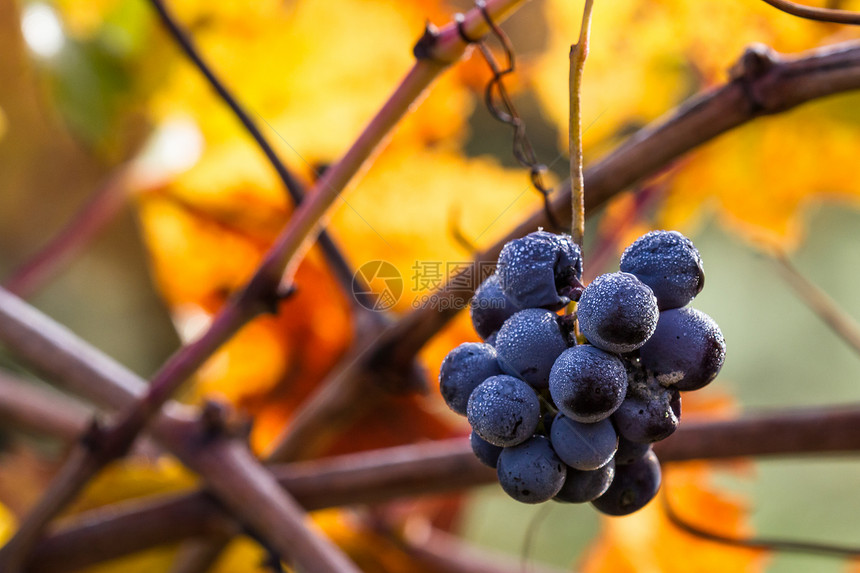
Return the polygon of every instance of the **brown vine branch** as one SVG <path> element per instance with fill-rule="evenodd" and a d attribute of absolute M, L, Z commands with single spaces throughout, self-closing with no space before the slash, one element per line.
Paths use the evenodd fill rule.
<path fill-rule="evenodd" d="M 806 19 L 823 22 L 843 24 L 860 25 L 860 14 L 851 11 L 838 9 L 812 7 L 785 0 L 762 0 L 766 3 L 786 13 Z"/>
<path fill-rule="evenodd" d="M 311 510 L 350 504 L 382 502 L 408 495 L 429 495 L 457 490 L 494 480 L 494 472 L 476 461 L 466 440 L 457 439 L 388 449 L 273 467 L 272 471 L 282 486 L 293 494 L 306 510 Z M 67 522 L 39 543 L 35 552 L 34 569 L 49 571 L 85 566 L 165 543 L 172 543 L 205 534 L 220 535 L 224 532 L 223 511 L 204 491 L 189 494 L 168 496 L 155 500 L 136 500 L 85 513 Z M 210 530 L 208 524 L 213 518 L 218 527 Z"/>
<path fill-rule="evenodd" d="M 586 212 L 593 212 L 618 193 L 664 169 L 676 159 L 724 133 L 758 117 L 780 113 L 813 100 L 860 88 L 860 42 L 847 42 L 790 56 L 779 55 L 765 46 L 757 45 L 749 47 L 733 68 L 731 81 L 689 100 L 671 112 L 640 130 L 606 157 L 590 166 L 584 173 L 586 189 Z M 469 289 L 445 285 L 436 292 L 435 303 L 422 306 L 399 321 L 379 344 L 375 354 L 400 364 L 408 363 L 421 347 L 467 304 L 473 292 Z M 505 243 L 550 223 L 543 211 L 539 209 L 494 245 L 476 257 L 476 263 L 493 263 Z M 570 182 L 553 194 L 553 212 L 562 230 L 570 225 L 571 203 Z M 448 283 L 464 285 L 462 276 L 454 276 Z"/>
<path fill-rule="evenodd" d="M 860 43 L 852 42 L 803 53 L 790 58 L 781 56 L 763 46 L 750 47 L 734 67 L 732 80 L 692 99 L 640 131 L 605 158 L 591 166 L 584 174 L 587 188 L 586 209 L 591 212 L 627 187 L 661 170 L 683 154 L 729 130 L 760 116 L 778 113 L 814 99 L 854 89 L 860 88 Z M 324 387 L 334 383 L 353 392 L 361 392 L 362 382 L 368 375 L 403 378 L 419 349 L 468 303 L 473 290 L 445 285 L 435 292 L 428 303 L 393 324 L 364 353 L 360 360 L 354 360 L 330 376 Z M 543 209 L 538 210 L 500 241 L 476 257 L 475 264 L 493 263 L 505 242 L 550 224 Z M 283 444 L 286 440 L 303 448 L 310 447 L 315 425 L 319 416 L 307 414 L 300 424 L 293 424 L 279 441 Z M 562 228 L 570 224 L 571 195 L 569 186 L 553 195 L 553 210 Z M 317 396 L 322 403 L 314 402 L 316 411 L 330 419 L 342 415 L 344 401 L 333 394 L 332 403 L 326 405 L 324 395 Z M 450 279 L 449 284 L 469 284 L 462 275 Z M 276 451 L 298 450 L 281 444 Z M 276 459 L 287 460 L 278 453 Z"/>
<path fill-rule="evenodd" d="M 273 477 L 251 454 L 243 442 L 222 432 L 212 432 L 211 424 L 203 422 L 192 409 L 170 402 L 151 427 L 152 434 L 190 468 L 202 474 L 211 490 L 228 504 L 238 519 L 262 535 L 283 555 L 294 557 L 311 570 L 344 571 L 340 551 L 307 529 L 303 515 L 288 495 L 276 485 Z M 50 378 L 111 409 L 127 408 L 146 392 L 146 382 L 75 336 L 66 329 L 16 297 L 0 289 L 0 341 L 19 357 L 33 365 Z M 26 552 L 19 546 L 7 544 L 0 552 L 10 567 L 18 565 Z M 293 542 L 299 548 L 297 553 L 291 549 Z"/>
<path fill-rule="evenodd" d="M 467 439 L 451 439 L 276 466 L 272 470 L 281 484 L 308 510 L 345 505 L 382 503 L 398 498 L 437 494 L 495 482 L 495 473 L 476 460 Z M 737 419 L 706 421 L 687 421 L 671 437 L 654 447 L 662 462 L 702 459 L 715 460 L 754 456 L 827 455 L 860 452 L 860 408 L 854 407 L 828 407 L 796 409 L 749 415 Z M 116 557 L 157 545 L 206 534 L 206 520 L 223 513 L 206 494 L 199 492 L 149 500 L 133 501 L 79 515 L 60 527 L 37 546 L 35 564 L 50 572 L 61 563 L 91 563 Z M 83 547 L 99 547 L 99 553 L 89 556 L 79 549 Z M 163 531 L 150 531 L 149 526 Z"/>

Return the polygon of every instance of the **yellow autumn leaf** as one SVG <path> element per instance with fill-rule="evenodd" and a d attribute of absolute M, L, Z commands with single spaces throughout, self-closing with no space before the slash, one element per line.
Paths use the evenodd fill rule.
<path fill-rule="evenodd" d="M 132 457 L 110 464 L 91 481 L 81 496 L 71 507 L 71 512 L 79 512 L 133 498 L 176 491 L 190 488 L 198 482 L 197 477 L 172 457 L 160 456 L 154 459 L 139 457 Z"/>
<path fill-rule="evenodd" d="M 715 533 L 735 536 L 748 534 L 748 530 L 743 526 L 745 511 L 738 499 L 716 489 L 710 477 L 712 472 L 707 464 L 691 462 L 664 467 L 662 490 L 651 503 L 634 514 L 620 518 L 603 518 L 601 538 L 590 549 L 580 570 L 584 573 L 666 573 L 694 571 L 705 573 L 730 571 L 741 572 L 761 572 L 766 561 L 766 554 L 759 550 L 731 547 L 696 537 L 680 530 L 668 519 L 662 505 L 666 496 L 684 519 Z"/>
<path fill-rule="evenodd" d="M 526 172 L 520 169 L 505 169 L 489 158 L 464 158 L 461 154 L 438 149 L 416 150 L 410 146 L 392 147 L 381 155 L 356 188 L 347 195 L 332 217 L 331 226 L 356 268 L 369 261 L 381 259 L 393 263 L 404 280 L 404 293 L 395 309 L 405 311 L 422 302 L 421 295 L 434 288 L 441 287 L 447 277 L 471 261 L 472 255 L 457 243 L 450 229 L 454 212 L 459 209 L 459 225 L 464 234 L 479 246 L 489 244 L 505 232 L 526 213 L 541 204 L 538 194 L 532 189 Z"/>
<path fill-rule="evenodd" d="M 609 149 L 631 127 L 652 121 L 697 91 L 727 79 L 727 71 L 748 45 L 758 42 L 789 54 L 858 35 L 850 28 L 811 22 L 784 14 L 761 1 L 733 0 L 718 3 L 681 0 L 635 1 L 609 5 L 596 3 L 591 47 L 584 78 L 583 100 L 586 147 L 591 158 Z M 685 229 L 714 209 L 725 224 L 751 241 L 793 248 L 802 236 L 802 208 L 818 198 L 855 198 L 857 181 L 849 172 L 851 150 L 860 138 L 860 127 L 849 104 L 816 104 L 773 119 L 758 119 L 752 124 L 724 136 L 680 164 L 658 226 Z M 535 67 L 534 81 L 541 102 L 566 138 L 567 130 L 567 49 L 578 29 L 582 5 L 561 0 L 551 0 L 544 5 L 549 24 L 549 48 Z M 860 3 L 853 1 L 840 4 L 840 8 L 858 10 Z M 834 168 L 820 169 L 820 157 L 828 157 Z"/>
<path fill-rule="evenodd" d="M 769 557 L 766 551 L 730 546 L 707 540 L 682 531 L 668 518 L 664 505 L 667 501 L 674 511 L 686 522 L 716 534 L 739 538 L 750 535 L 746 506 L 740 495 L 729 493 L 714 483 L 714 465 L 708 462 L 695 461 L 664 464 L 662 484 L 658 496 L 642 509 L 625 517 L 601 517 L 601 534 L 586 554 L 580 570 L 584 573 L 667 573 L 695 571 L 705 573 L 730 571 L 756 573 L 763 571 Z M 720 419 L 737 415 L 735 402 L 726 395 L 711 393 L 702 394 L 688 393 L 684 397 L 684 423 L 699 419 Z M 724 464 L 723 469 L 742 471 L 744 467 L 742 463 Z"/>
<path fill-rule="evenodd" d="M 764 118 L 725 135 L 692 155 L 678 171 L 659 217 L 659 224 L 669 228 L 681 227 L 697 216 L 703 204 L 711 208 L 730 229 L 755 244 L 794 248 L 801 242 L 804 213 L 812 201 L 838 200 L 860 205 L 860 182 L 853 167 L 855 151 L 860 143 L 860 124 L 840 120 L 830 104 L 824 103 L 802 108 L 776 118 Z M 821 157 L 827 157 L 827 169 L 821 166 Z"/>
<path fill-rule="evenodd" d="M 17 528 L 17 521 L 11 511 L 1 504 L 0 505 L 0 544 L 4 544 L 10 538 Z"/>
<path fill-rule="evenodd" d="M 7 124 L 8 122 L 7 117 L 1 106 L 0 109 L 0 140 L 2 140 L 6 132 L 7 128 Z"/>
<path fill-rule="evenodd" d="M 334 10 L 329 2 L 318 0 L 299 2 L 264 2 L 254 7 L 199 3 L 177 3 L 177 15 L 183 22 L 205 21 L 207 25 L 196 30 L 195 38 L 201 50 L 230 83 L 290 164 L 301 170 L 331 161 L 343 153 L 415 61 L 410 50 L 421 33 L 427 14 L 438 11 L 436 2 L 396 4 L 379 0 L 342 0 Z M 208 141 L 213 144 L 236 138 L 239 128 L 235 119 L 186 60 L 178 60 L 149 105 L 155 121 L 181 111 L 196 118 Z M 471 104 L 470 92 L 451 79 L 444 79 L 430 102 L 399 127 L 421 141 L 430 142 L 449 139 L 461 130 Z"/>

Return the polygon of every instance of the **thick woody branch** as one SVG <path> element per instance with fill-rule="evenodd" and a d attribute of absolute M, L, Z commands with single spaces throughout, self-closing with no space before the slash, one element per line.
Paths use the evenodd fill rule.
<path fill-rule="evenodd" d="M 346 505 L 382 503 L 393 499 L 450 492 L 495 482 L 495 473 L 475 459 L 467 439 L 452 439 L 277 466 L 272 468 L 279 481 L 307 510 Z M 796 409 L 749 415 L 741 418 L 715 421 L 686 421 L 671 437 L 654 447 L 662 463 L 701 459 L 717 460 L 754 456 L 836 455 L 860 452 L 860 406 Z M 207 533 L 205 521 L 223 514 L 215 502 L 201 491 L 152 501 L 136 501 L 80 515 L 54 532 L 37 546 L 37 570 L 54 571 L 63 563 L 87 564 L 185 538 Z M 79 547 L 99 547 L 101 552 L 88 557 Z M 142 524 L 160 524 L 161 532 L 152 532 Z M 199 519 L 204 523 L 187 523 Z"/>
<path fill-rule="evenodd" d="M 262 536 L 286 557 L 296 558 L 300 566 L 313 571 L 353 571 L 338 549 L 306 527 L 305 519 L 289 495 L 277 486 L 269 471 L 259 464 L 244 444 L 219 432 L 215 432 L 199 419 L 194 410 L 170 402 L 151 426 L 151 434 L 191 469 L 201 473 L 212 491 L 234 511 L 237 518 Z M 0 289 L 0 340 L 7 348 L 57 382 L 72 388 L 77 392 L 114 410 L 128 406 L 146 394 L 146 382 L 76 337 L 70 332 L 16 297 Z M 0 551 L 16 567 L 26 551 L 18 551 L 11 542 Z M 68 495 L 60 482 L 57 495 Z"/>

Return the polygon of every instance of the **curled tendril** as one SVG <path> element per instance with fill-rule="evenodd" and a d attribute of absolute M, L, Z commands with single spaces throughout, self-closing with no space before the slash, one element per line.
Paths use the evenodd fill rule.
<path fill-rule="evenodd" d="M 557 229 L 559 225 L 551 209 L 549 198 L 550 190 L 544 183 L 543 174 L 548 170 L 547 166 L 539 162 L 532 146 L 526 134 L 525 124 L 518 112 L 503 82 L 504 77 L 515 71 L 515 58 L 513 46 L 505 33 L 492 19 L 483 1 L 478 0 L 476 4 L 493 35 L 501 45 L 504 56 L 504 66 L 500 65 L 484 40 L 471 38 L 464 32 L 462 15 L 457 18 L 459 36 L 464 42 L 476 44 L 483 58 L 492 72 L 492 77 L 486 85 L 484 96 L 485 105 L 495 119 L 514 128 L 513 147 L 513 155 L 518 163 L 529 170 L 531 184 L 543 197 L 545 214 L 551 226 Z"/>

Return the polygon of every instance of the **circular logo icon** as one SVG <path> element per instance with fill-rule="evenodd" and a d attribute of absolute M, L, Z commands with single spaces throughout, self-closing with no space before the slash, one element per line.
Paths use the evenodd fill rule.
<path fill-rule="evenodd" d="M 403 291 L 403 279 L 397 268 L 389 262 L 379 260 L 368 262 L 359 267 L 353 278 L 352 289 L 354 298 L 361 306 L 374 311 L 382 311 L 392 308 L 399 300 Z"/>

